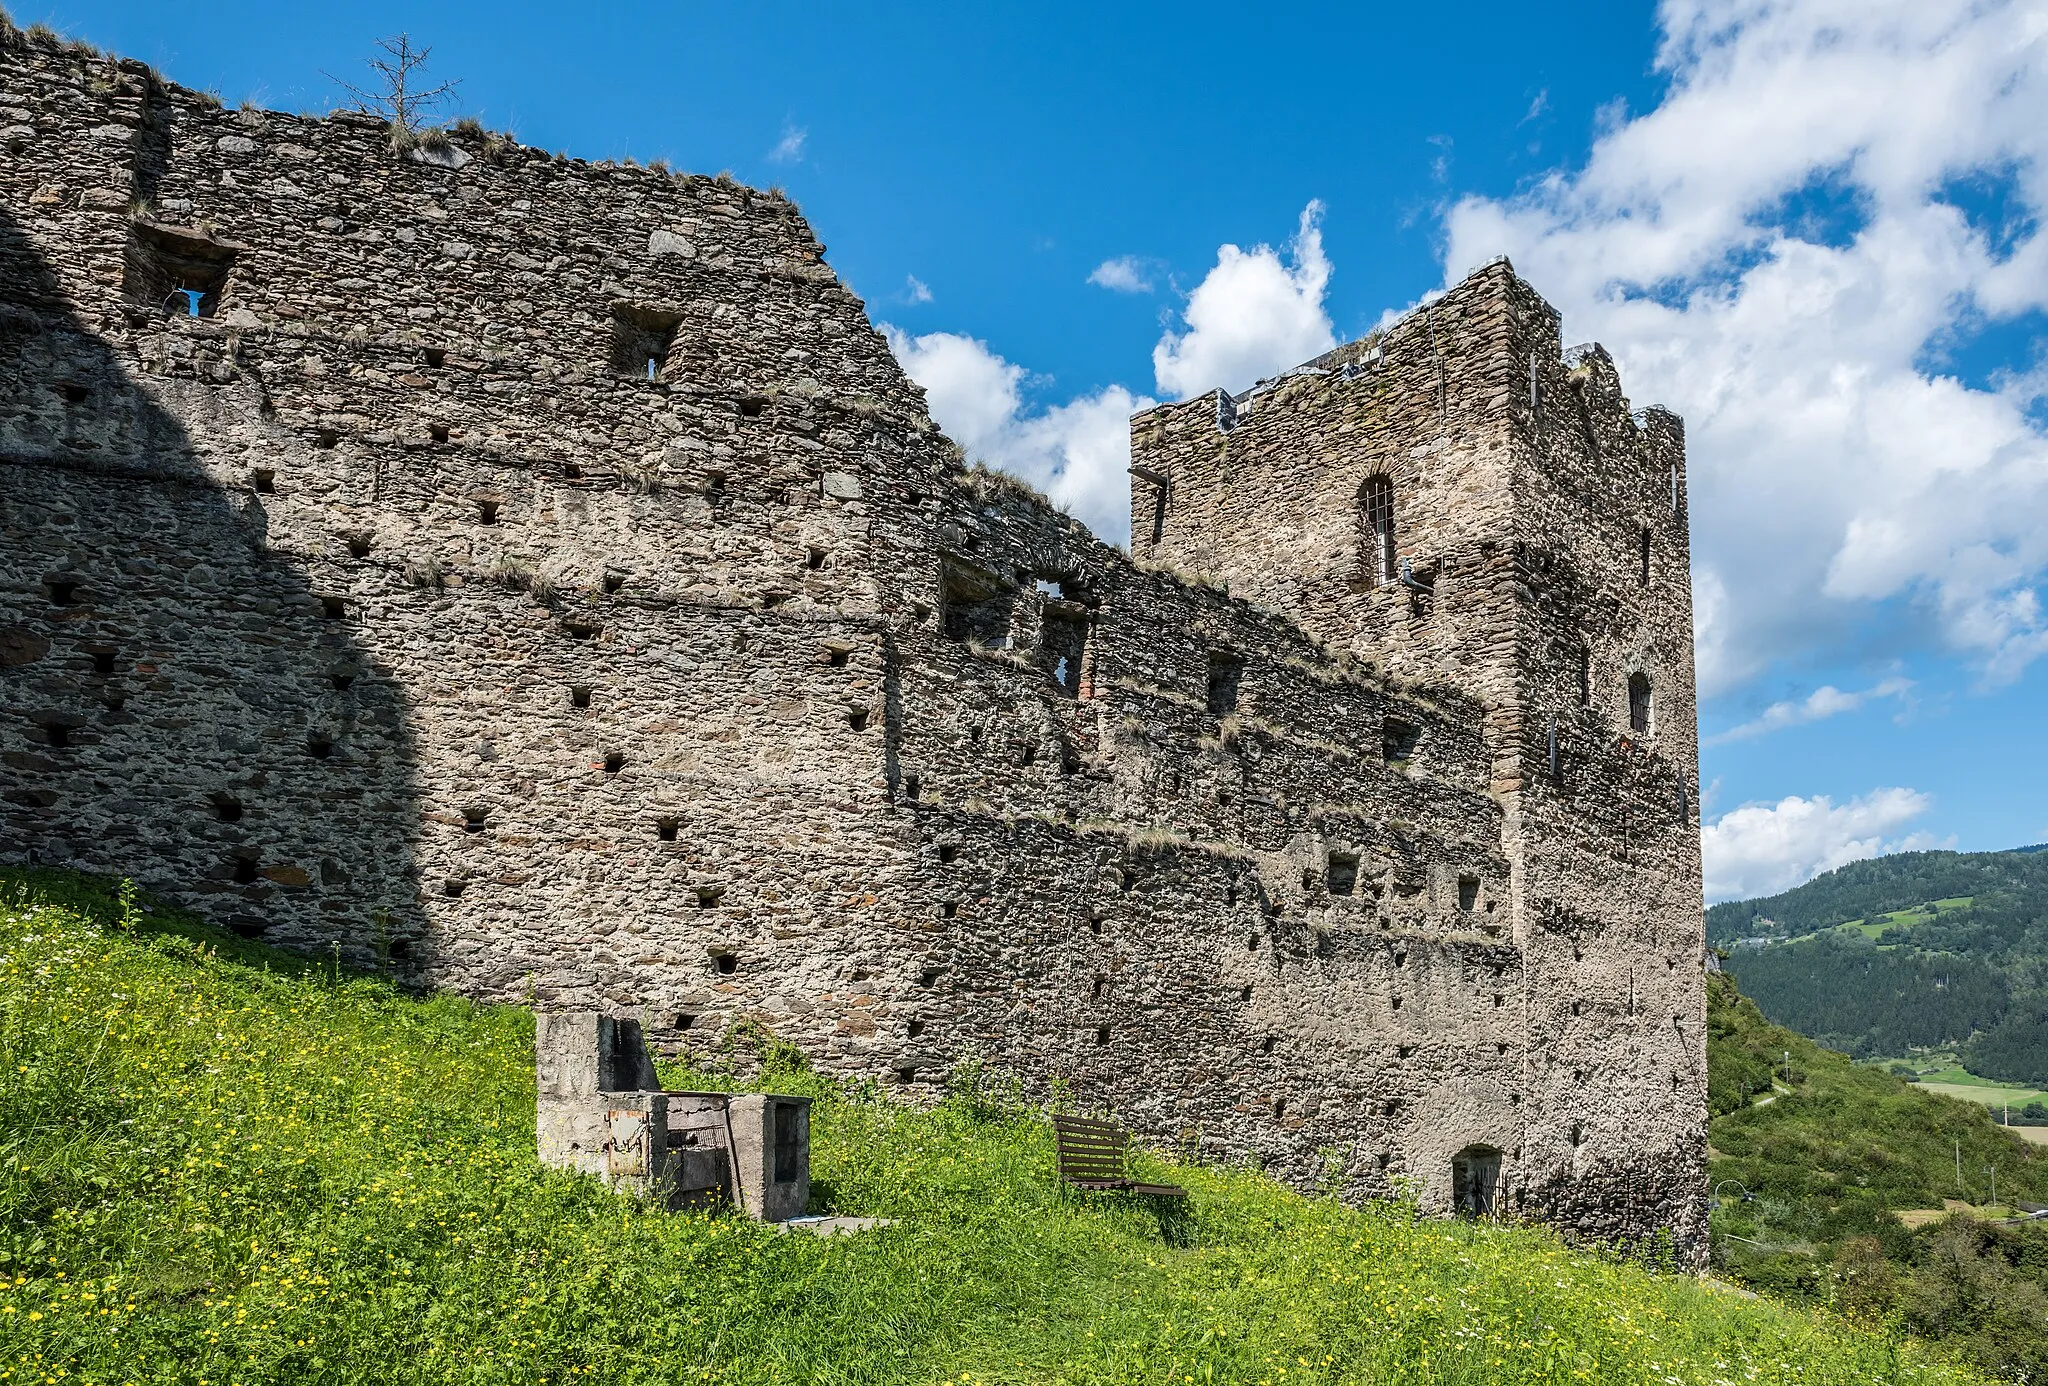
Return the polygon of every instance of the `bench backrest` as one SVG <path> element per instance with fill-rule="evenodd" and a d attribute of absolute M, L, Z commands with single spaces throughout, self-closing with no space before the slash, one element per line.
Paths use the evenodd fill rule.
<path fill-rule="evenodd" d="M 1126 1162 L 1129 1136 L 1111 1123 L 1069 1116 L 1054 1116 L 1053 1123 L 1055 1128 L 1059 1173 L 1062 1178 L 1078 1181 L 1114 1181 L 1128 1178 Z"/>

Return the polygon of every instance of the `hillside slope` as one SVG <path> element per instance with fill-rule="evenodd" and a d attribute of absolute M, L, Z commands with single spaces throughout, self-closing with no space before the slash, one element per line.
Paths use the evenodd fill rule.
<path fill-rule="evenodd" d="M 1926 1092 L 1882 1069 L 1860 1064 L 1766 1020 L 1726 976 L 1709 986 L 1710 1174 L 1722 1203 L 1712 1218 L 1716 1269 L 1780 1297 L 1833 1303 L 1941 1340 L 1988 1371 L 2015 1379 L 2048 1380 L 2048 1227 L 1999 1226 L 1969 1214 L 1943 1218 L 1944 1208 L 1991 1204 L 1994 1170 L 1997 1199 L 2005 1212 L 2018 1200 L 2048 1201 L 2048 1148 L 2028 1145 L 1994 1123 L 1983 1106 Z M 1917 1213 L 1918 1230 L 1909 1230 L 1900 1212 Z"/>
<path fill-rule="evenodd" d="M 534 1162 L 530 1014 L 442 997 L 422 1000 L 122 904 L 86 883 L 0 875 L 0 1381 L 463 1382 L 1026 1382 L 1944 1382 L 1964 1379 L 1920 1350 L 1836 1321 L 1567 1250 L 1543 1230 L 1416 1221 L 1399 1205 L 1359 1211 L 1295 1195 L 1253 1172 L 1157 1165 L 1193 1191 L 1183 1214 L 1163 1219 L 1144 1203 L 1061 1192 L 1041 1117 L 991 1095 L 987 1080 L 928 1112 L 829 1087 L 770 1046 L 769 1082 L 816 1093 L 816 1187 L 835 1210 L 897 1219 L 881 1232 L 821 1241 L 719 1216 L 663 1216 Z"/>

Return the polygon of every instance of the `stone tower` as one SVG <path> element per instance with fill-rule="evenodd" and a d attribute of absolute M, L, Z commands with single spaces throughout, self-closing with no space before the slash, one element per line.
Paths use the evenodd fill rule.
<path fill-rule="evenodd" d="M 1204 574 L 1399 678 L 1461 685 L 1481 701 L 1511 880 L 1505 910 L 1521 961 L 1532 1138 L 1550 1148 L 1522 1154 L 1573 1175 L 1548 1181 L 1545 1197 L 1596 1219 L 1588 1199 L 1627 1200 L 1625 1188 L 1590 1188 L 1579 1153 L 1596 1129 L 1678 1109 L 1695 1129 L 1704 1125 L 1701 879 L 1696 816 L 1697 741 L 1682 422 L 1662 408 L 1632 414 L 1610 357 L 1596 344 L 1562 351 L 1557 314 L 1500 260 L 1389 327 L 1236 396 L 1218 392 L 1141 415 L 1133 423 L 1134 552 L 1151 561 Z"/>

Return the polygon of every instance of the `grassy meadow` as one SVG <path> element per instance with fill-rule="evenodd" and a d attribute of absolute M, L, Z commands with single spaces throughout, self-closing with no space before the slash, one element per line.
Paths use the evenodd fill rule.
<path fill-rule="evenodd" d="M 78 877 L 0 871 L 0 1386 L 22 1383 L 896 1383 L 1662 1383 L 1944 1383 L 1973 1379 L 1902 1335 L 1568 1249 L 1543 1229 L 1419 1220 L 1400 1204 L 1359 1209 L 1290 1192 L 1252 1171 L 1152 1162 L 1150 1172 L 1190 1187 L 1185 1210 L 1167 1217 L 1143 1201 L 1062 1191 L 1045 1121 L 983 1075 L 928 1111 L 822 1079 L 770 1044 L 761 1084 L 816 1095 L 814 1164 L 819 1200 L 833 1211 L 896 1219 L 884 1230 L 836 1239 L 784 1234 L 727 1215 L 664 1215 L 535 1161 L 530 1013 L 426 996 L 254 946 Z"/>

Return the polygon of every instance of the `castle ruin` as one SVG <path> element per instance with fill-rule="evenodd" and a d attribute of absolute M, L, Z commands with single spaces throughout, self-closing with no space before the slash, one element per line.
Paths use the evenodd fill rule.
<path fill-rule="evenodd" d="M 655 1043 L 695 1049 L 744 1018 L 806 1048 L 817 1064 L 928 1096 L 962 1057 L 980 1055 L 1168 1144 L 1362 1197 L 1415 1189 L 1428 1210 L 1492 1204 L 1598 1238 L 1669 1234 L 1686 1257 L 1703 1251 L 1706 1063 L 1686 486 L 1680 421 L 1631 407 L 1598 347 L 1564 352 L 1556 314 L 1501 261 L 1385 329 L 1248 392 L 1163 405 L 1133 419 L 1132 548 L 1111 548 L 1016 484 L 963 465 L 793 204 L 725 180 L 571 161 L 473 131 L 402 149 L 370 118 L 232 111 L 130 63 L 8 30 L 0 58 L 0 856 L 132 876 L 237 931 L 478 996 L 638 1015 Z"/>

